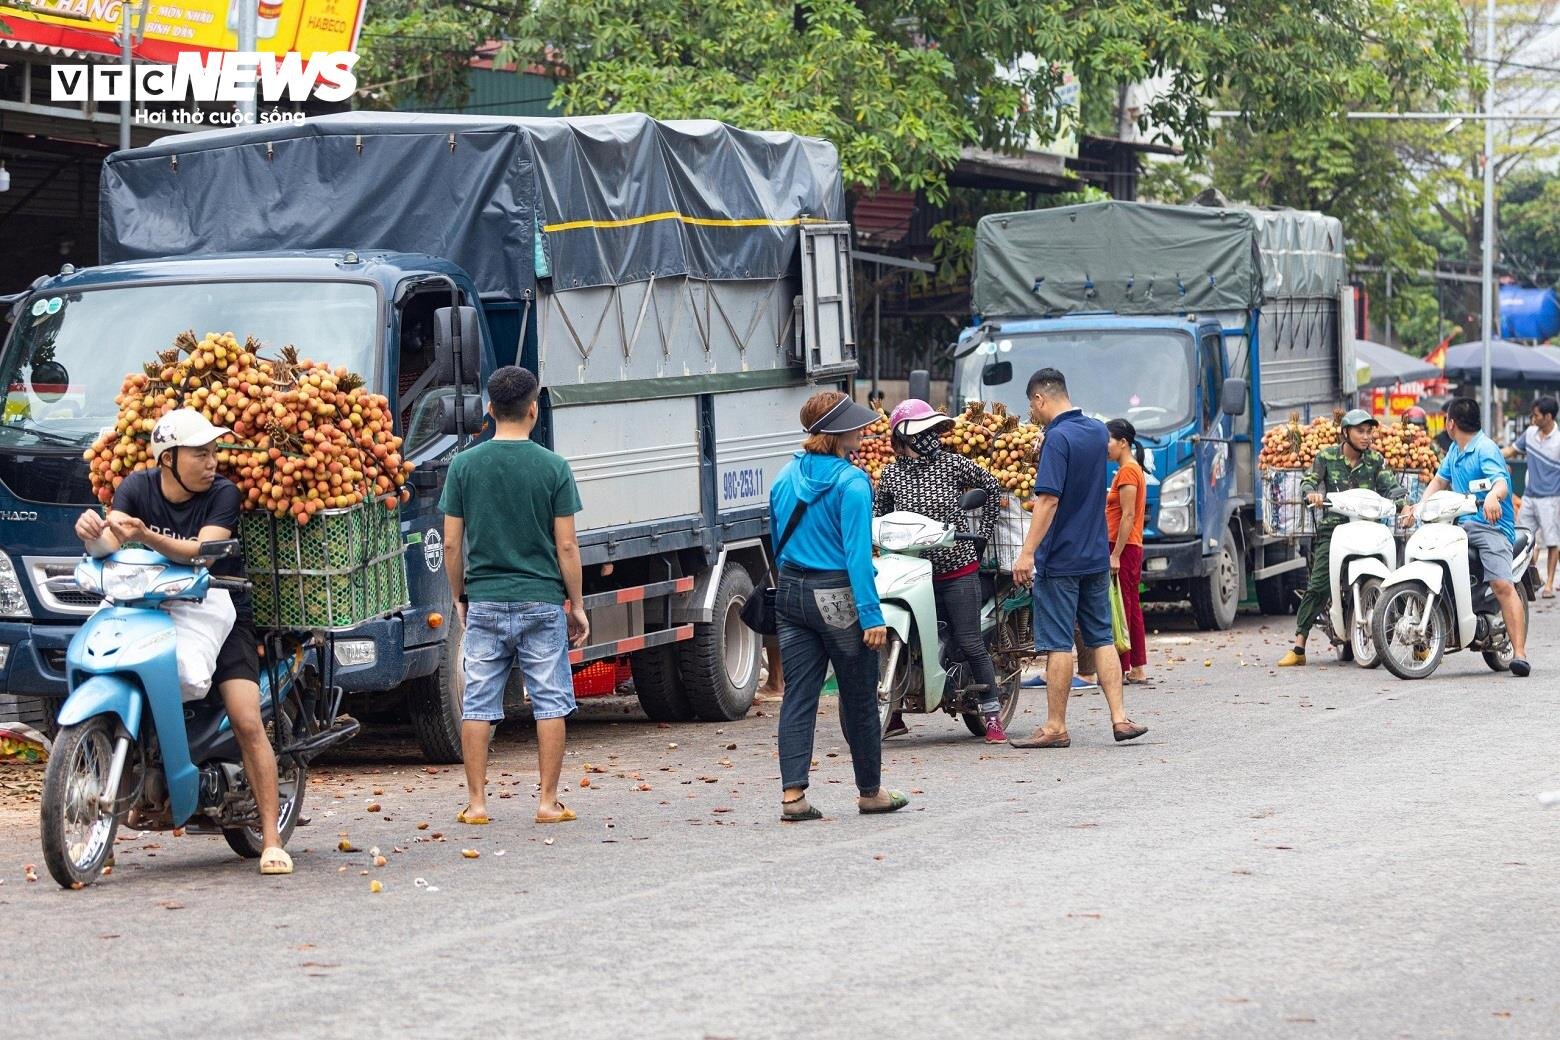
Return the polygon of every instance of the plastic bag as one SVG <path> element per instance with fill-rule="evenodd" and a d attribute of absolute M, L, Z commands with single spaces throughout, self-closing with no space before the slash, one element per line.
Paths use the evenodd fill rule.
<path fill-rule="evenodd" d="M 1113 574 L 1110 585 L 1110 599 L 1114 645 L 1118 654 L 1126 653 L 1131 649 L 1130 634 L 1125 614 L 1119 579 Z"/>
<path fill-rule="evenodd" d="M 1019 555 L 1030 526 L 1030 512 L 1019 500 L 1016 495 L 1010 495 L 998 514 L 989 543 L 988 554 L 995 562 L 999 570 L 1005 573 L 1011 573 Z"/>
<path fill-rule="evenodd" d="M 176 653 L 182 701 L 189 702 L 203 699 L 210 689 L 219 652 L 236 621 L 236 612 L 230 595 L 225 589 L 209 589 L 204 602 L 170 601 L 162 606 L 173 620 L 176 636 Z"/>

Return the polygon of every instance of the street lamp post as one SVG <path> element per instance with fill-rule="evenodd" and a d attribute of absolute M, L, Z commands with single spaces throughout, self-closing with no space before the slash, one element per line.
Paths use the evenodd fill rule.
<path fill-rule="evenodd" d="M 1483 104 L 1484 114 L 1483 198 L 1482 287 L 1482 338 L 1483 348 L 1481 390 L 1485 413 L 1485 429 L 1488 436 L 1495 436 L 1495 411 L 1492 383 L 1492 325 L 1494 317 L 1493 253 L 1495 248 L 1494 133 L 1495 29 L 1495 0 L 1486 0 L 1486 62 L 1488 71 Z"/>

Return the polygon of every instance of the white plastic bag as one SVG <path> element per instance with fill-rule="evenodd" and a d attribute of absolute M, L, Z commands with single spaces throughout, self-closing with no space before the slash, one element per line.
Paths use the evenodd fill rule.
<path fill-rule="evenodd" d="M 182 701 L 186 703 L 204 698 L 210 689 L 219 652 L 236 621 L 236 613 L 230 594 L 225 589 L 209 589 L 204 602 L 170 601 L 162 605 L 173 620 L 176 636 L 176 653 Z"/>
<path fill-rule="evenodd" d="M 1005 506 L 1000 510 L 992 533 L 989 551 L 1002 572 L 1011 573 L 1020 553 L 1024 541 L 1027 536 L 1031 519 L 1029 510 L 1021 503 L 1016 495 L 1009 495 Z"/>

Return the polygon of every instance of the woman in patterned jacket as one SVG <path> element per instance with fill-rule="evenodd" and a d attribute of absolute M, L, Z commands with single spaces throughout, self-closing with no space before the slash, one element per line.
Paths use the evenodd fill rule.
<path fill-rule="evenodd" d="M 963 456 L 944 449 L 939 436 L 953 421 L 920 399 L 902 401 L 889 418 L 896 459 L 880 473 L 873 510 L 877 516 L 900 509 L 967 530 L 967 515 L 957 504 L 964 492 L 979 487 L 989 495 L 976 534 L 989 540 L 997 518 L 1004 490 L 992 475 Z M 933 584 L 938 614 L 946 624 L 970 666 L 975 682 L 983 685 L 980 701 L 987 743 L 1005 743 L 1007 739 L 999 720 L 1000 704 L 993 663 L 982 636 L 980 616 L 982 597 L 977 550 L 971 542 L 956 542 L 946 547 L 928 551 L 925 556 L 933 566 Z M 901 717 L 896 714 L 884 736 L 909 732 Z"/>

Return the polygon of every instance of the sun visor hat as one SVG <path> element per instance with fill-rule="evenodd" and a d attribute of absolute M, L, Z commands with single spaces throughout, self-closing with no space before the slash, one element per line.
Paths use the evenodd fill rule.
<path fill-rule="evenodd" d="M 871 409 L 845 397 L 805 430 L 810 434 L 842 434 L 861 429 L 872 424 L 878 420 L 879 414 Z"/>
<path fill-rule="evenodd" d="M 952 422 L 951 418 L 945 414 L 934 409 L 924 401 L 912 398 L 905 401 L 895 408 L 890 417 L 890 426 L 893 431 L 903 436 L 912 437 Z"/>

